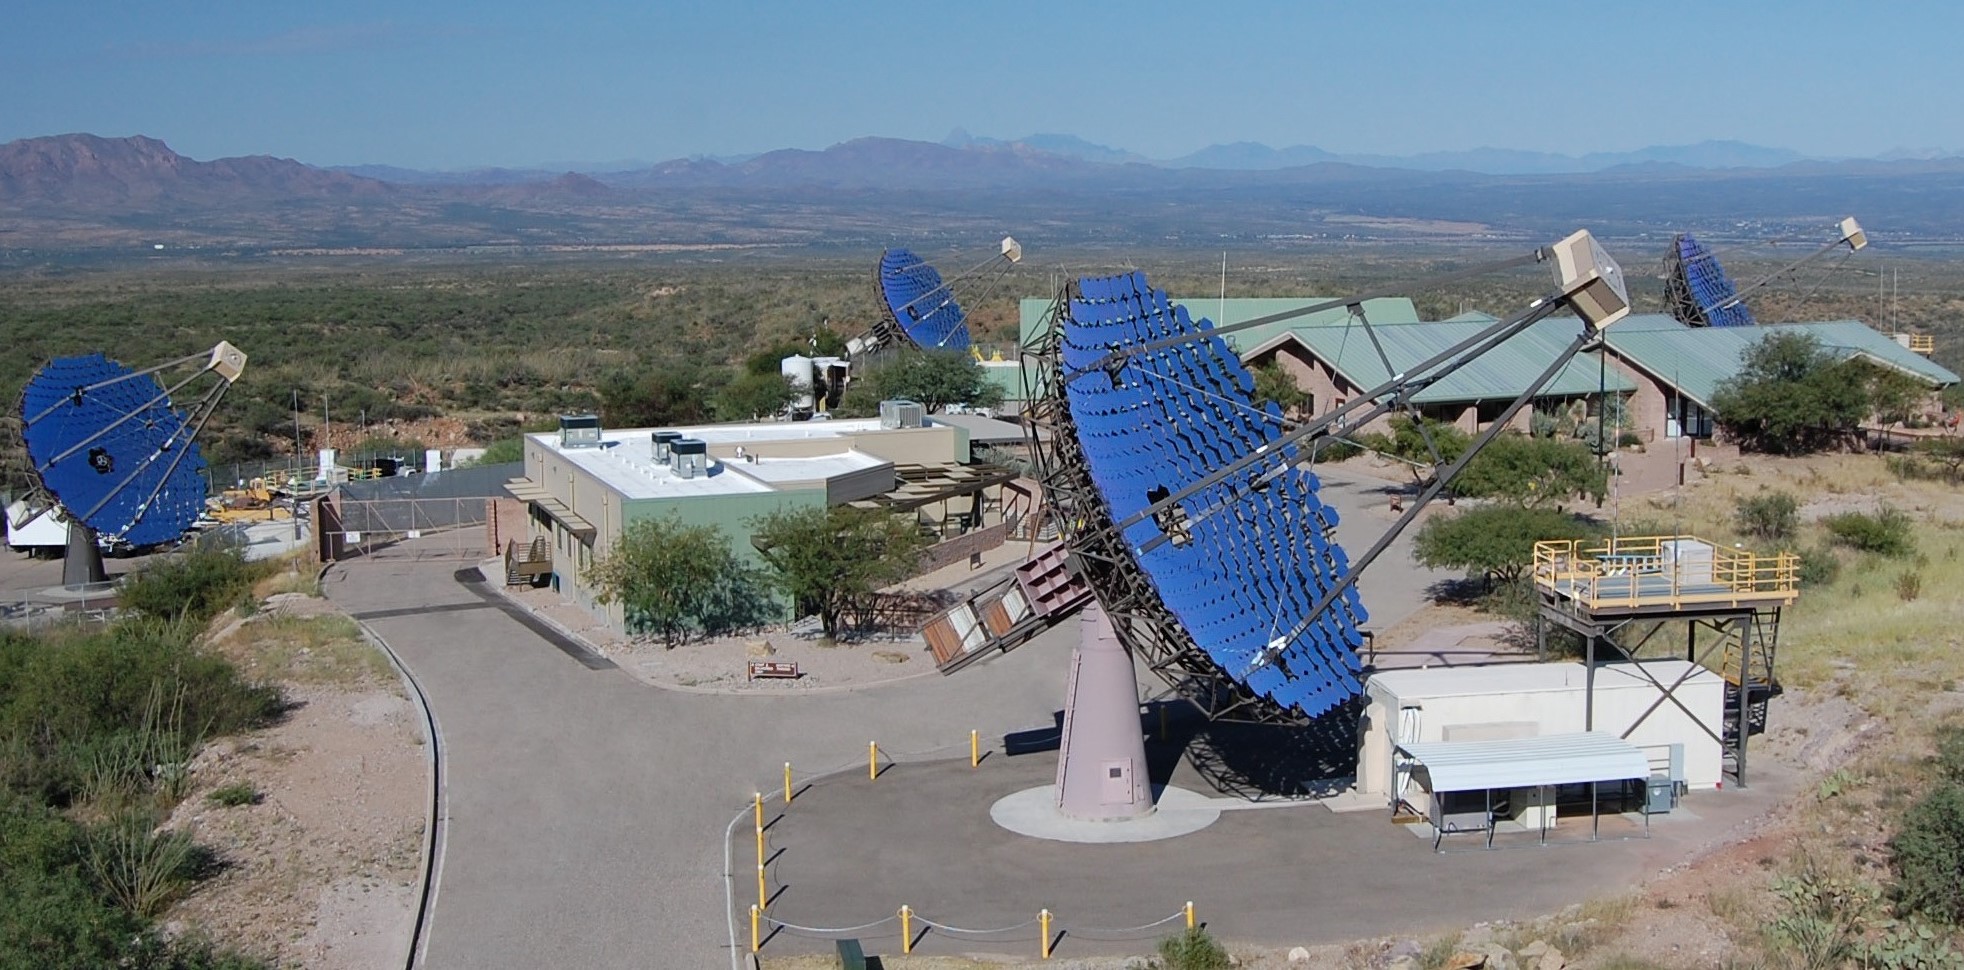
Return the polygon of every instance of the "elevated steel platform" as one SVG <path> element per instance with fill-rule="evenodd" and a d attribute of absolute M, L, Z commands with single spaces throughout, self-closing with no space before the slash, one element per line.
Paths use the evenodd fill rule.
<path fill-rule="evenodd" d="M 1637 660 L 1668 626 L 1684 623 L 1684 658 L 1719 673 L 1727 683 L 1723 737 L 1735 782 L 1745 785 L 1747 738 L 1765 731 L 1768 701 L 1783 692 L 1774 672 L 1781 610 L 1798 599 L 1798 557 L 1791 553 L 1762 554 L 1724 547 L 1692 535 L 1537 542 L 1531 576 L 1537 599 L 1537 645 L 1545 656 L 1548 622 L 1569 630 L 1585 639 L 1585 658 L 1592 668 L 1599 659 Z M 1700 644 L 1699 630 L 1714 634 Z M 1674 685 L 1657 685 L 1669 694 Z"/>

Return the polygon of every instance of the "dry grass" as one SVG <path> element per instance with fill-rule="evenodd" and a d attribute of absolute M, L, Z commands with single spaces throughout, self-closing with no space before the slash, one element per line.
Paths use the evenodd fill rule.
<path fill-rule="evenodd" d="M 353 620 L 339 615 L 298 616 L 267 614 L 254 618 L 222 642 L 220 649 L 238 663 L 246 677 L 261 681 L 352 686 L 389 681 L 394 675 L 386 657 L 365 640 Z"/>

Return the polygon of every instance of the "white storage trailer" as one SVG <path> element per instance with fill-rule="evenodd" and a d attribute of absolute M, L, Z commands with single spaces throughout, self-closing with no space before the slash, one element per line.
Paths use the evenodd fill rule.
<path fill-rule="evenodd" d="M 1599 665 L 1595 675 L 1593 725 L 1587 724 L 1587 668 L 1579 662 L 1533 663 L 1386 671 L 1374 674 L 1366 684 L 1367 706 L 1360 732 L 1359 792 L 1383 796 L 1390 805 L 1401 797 L 1422 810 L 1430 797 L 1399 772 L 1393 750 L 1397 743 L 1493 741 L 1576 734 L 1589 729 L 1628 741 L 1644 753 L 1656 775 L 1673 775 L 1691 789 L 1714 789 L 1721 783 L 1724 681 L 1714 672 L 1684 660 L 1650 661 Z"/>

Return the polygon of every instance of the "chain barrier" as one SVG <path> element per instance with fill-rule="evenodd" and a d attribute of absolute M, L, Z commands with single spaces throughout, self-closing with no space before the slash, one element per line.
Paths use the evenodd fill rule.
<path fill-rule="evenodd" d="M 780 920 L 760 912 L 760 918 L 764 921 L 776 926 L 792 931 L 819 935 L 856 933 L 899 920 L 897 916 L 889 916 L 876 921 L 858 926 L 834 928 L 809 927 Z"/>
<path fill-rule="evenodd" d="M 809 787 L 846 778 L 863 770 L 867 762 L 856 758 L 813 772 L 794 771 L 793 765 L 786 764 L 784 789 L 760 790 L 731 820 L 725 832 L 725 882 L 732 968 L 739 967 L 742 949 L 737 943 L 739 910 L 735 895 L 734 837 L 738 825 L 771 802 L 787 808 L 800 786 Z M 937 921 L 909 909 L 909 918 L 932 930 L 958 938 L 998 937 L 1040 925 L 1087 940 L 1122 941 L 1184 919 L 1191 922 L 1193 915 L 1190 904 L 1168 916 L 1139 926 L 1115 928 L 1074 927 L 1056 919 L 1048 910 L 1038 917 L 999 928 L 971 929 Z M 794 934 L 823 938 L 842 938 L 902 921 L 898 913 L 862 925 L 842 927 L 812 927 L 779 919 L 760 906 L 751 905 L 752 936 L 763 924 Z M 897 765 L 906 760 L 926 760 L 938 755 L 962 752 L 974 756 L 973 740 L 915 750 L 895 750 L 869 742 L 875 765 Z M 777 869 L 775 857 L 759 871 Z M 999 745 L 990 745 L 991 754 L 1004 749 Z M 1045 957 L 1050 952 L 1045 940 Z"/>
<path fill-rule="evenodd" d="M 953 934 L 964 934 L 977 936 L 998 935 L 1025 928 L 1039 923 L 1040 918 L 1034 918 L 1006 927 L 994 929 L 967 929 L 940 923 L 929 919 L 913 913 L 913 917 L 925 925 L 941 931 Z"/>

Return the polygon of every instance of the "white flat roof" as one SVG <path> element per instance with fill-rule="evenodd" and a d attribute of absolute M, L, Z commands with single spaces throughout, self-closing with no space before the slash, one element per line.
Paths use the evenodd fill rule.
<path fill-rule="evenodd" d="M 1652 773 L 1645 754 L 1630 743 L 1600 731 L 1505 740 L 1458 742 L 1408 742 L 1397 746 L 1426 768 L 1432 792 L 1460 792 L 1647 778 Z"/>
<path fill-rule="evenodd" d="M 791 422 L 767 422 L 744 424 L 719 424 L 689 427 L 625 429 L 616 433 L 623 435 L 637 435 L 644 440 L 649 440 L 654 430 L 673 430 L 683 435 L 713 444 L 742 444 L 755 442 L 822 440 L 882 430 L 878 418 L 857 419 L 825 419 Z M 616 432 L 609 432 L 603 437 L 612 438 Z"/>
<path fill-rule="evenodd" d="M 601 447 L 562 449 L 557 431 L 530 435 L 535 441 L 629 499 L 684 497 L 766 493 L 785 483 L 823 480 L 888 464 L 884 460 L 856 451 L 802 458 L 763 458 L 755 462 L 708 459 L 709 474 L 686 479 L 672 473 L 667 464 L 654 460 L 651 432 L 648 428 L 603 432 Z M 708 439 L 707 429 L 679 429 L 688 437 Z M 722 426 L 721 430 L 763 426 Z M 770 427 L 801 427 L 802 423 Z"/>
<path fill-rule="evenodd" d="M 1398 698 L 1446 697 L 1579 690 L 1587 685 L 1586 667 L 1578 662 L 1522 663 L 1392 670 L 1373 674 L 1368 684 Z M 1599 690 L 1656 688 L 1628 663 L 1598 665 L 1595 687 Z M 1667 687 L 1677 682 L 1693 664 L 1683 659 L 1642 661 L 1643 667 Z M 1685 680 L 1687 684 L 1719 676 L 1700 667 Z"/>

